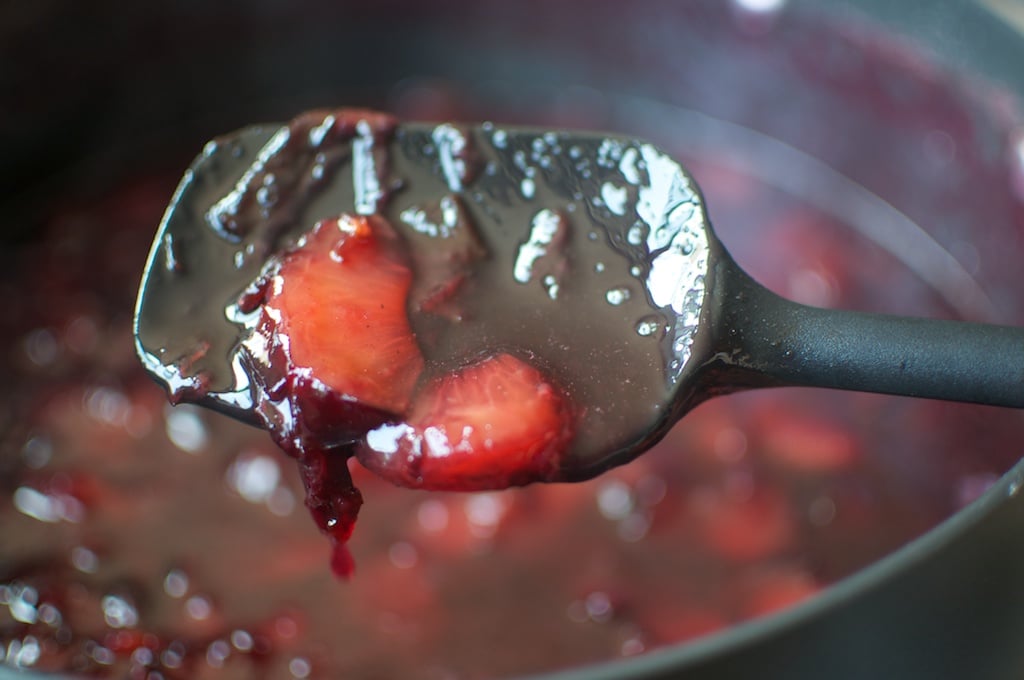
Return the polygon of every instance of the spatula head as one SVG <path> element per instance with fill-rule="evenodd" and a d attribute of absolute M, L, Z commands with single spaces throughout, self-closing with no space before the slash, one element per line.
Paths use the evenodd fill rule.
<path fill-rule="evenodd" d="M 444 265 L 429 253 L 445 253 L 445 241 L 454 233 L 471 233 L 482 247 L 482 257 L 469 266 L 453 309 L 425 310 L 410 302 L 410 319 L 429 366 L 444 368 L 472 356 L 508 349 L 533 359 L 569 394 L 577 419 L 576 436 L 564 465 L 563 479 L 584 478 L 636 455 L 669 428 L 694 367 L 714 242 L 696 184 L 677 162 L 651 144 L 619 136 L 481 125 L 398 123 L 387 115 L 357 110 L 312 111 L 286 124 L 254 126 L 211 141 L 186 172 L 161 223 L 146 266 L 135 313 L 135 340 L 141 361 L 175 401 L 195 402 L 254 424 L 253 394 L 238 351 L 240 340 L 250 333 L 254 317 L 239 312 L 238 297 L 260 274 L 270 256 L 290 247 L 319 220 L 345 213 L 384 215 L 413 252 L 417 284 L 427 296 L 433 269 Z"/>

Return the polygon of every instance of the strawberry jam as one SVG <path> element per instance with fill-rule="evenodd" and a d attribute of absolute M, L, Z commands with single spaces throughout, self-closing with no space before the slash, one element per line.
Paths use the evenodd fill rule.
<path fill-rule="evenodd" d="M 327 546 L 301 504 L 306 493 L 321 526 L 359 502 L 346 493 L 347 457 L 308 455 L 301 468 L 282 456 L 265 432 L 188 404 L 171 408 L 136 363 L 130 343 L 130 296 L 137 272 L 119 262 L 141 260 L 175 178 L 157 178 L 123 186 L 106 202 L 70 205 L 50 221 L 42 245 L 21 250 L 32 266 L 13 266 L 1 285 L 16 305 L 2 357 L 13 388 L 0 396 L 10 417 L 1 435 L 4 499 L 0 511 L 0 643 L 6 665 L 108 678 L 285 677 L 506 677 L 629 656 L 707 634 L 800 600 L 889 552 L 975 498 L 1016 456 L 1005 444 L 1022 436 L 1018 414 L 977 407 L 866 395 L 791 390 L 741 394 L 708 402 L 682 421 L 659 446 L 630 464 L 583 483 L 538 485 L 498 492 L 447 493 L 400 489 L 352 464 L 351 477 L 370 500 L 349 543 L 361 568 L 345 585 L 329 575 Z M 768 261 L 785 260 L 790 269 L 765 278 L 781 291 L 853 304 L 882 294 L 877 278 L 829 264 L 851 255 L 894 278 L 927 311 L 943 306 L 888 256 L 811 207 L 718 164 L 693 158 L 723 227 L 753 222 L 784 251 L 761 253 Z M 409 425 L 409 444 L 438 419 L 429 403 L 414 396 L 454 390 L 449 377 L 486 367 L 487 358 L 476 357 L 415 389 L 403 417 L 372 426 Z M 411 469 L 362 455 L 391 480 Z"/>
<path fill-rule="evenodd" d="M 622 659 L 720 631 L 803 600 L 900 547 L 976 498 L 1017 459 L 1024 430 L 1018 413 L 974 406 L 811 390 L 778 390 L 721 397 L 698 407 L 645 456 L 586 482 L 455 493 L 399 488 L 458 448 L 461 432 L 427 448 L 428 432 L 458 419 L 434 404 L 489 384 L 541 386 L 530 395 L 552 419 L 577 418 L 571 438 L 580 441 L 580 409 L 591 402 L 543 356 L 515 347 L 460 347 L 450 363 L 431 349 L 472 317 L 476 272 L 493 250 L 475 235 L 464 204 L 448 198 L 386 221 L 404 240 L 433 239 L 434 249 L 384 247 L 374 256 L 414 272 L 406 294 L 408 323 L 425 363 L 407 399 L 368 397 L 359 429 L 396 436 L 358 438 L 354 452 L 388 481 L 350 460 L 346 432 L 327 431 L 331 451 L 305 448 L 298 466 L 263 431 L 190 404 L 170 407 L 133 355 L 130 312 L 140 267 L 178 175 L 146 175 L 132 167 L 131 179 L 90 200 L 54 199 L 32 242 L 0 249 L 0 327 L 0 662 L 6 668 L 94 678 L 402 678 L 426 680 L 512 677 Z M 990 110 L 915 59 L 912 73 L 855 40 L 780 19 L 777 33 L 745 33 L 712 50 L 730 28 L 697 43 L 701 67 L 723 57 L 736 67 L 686 80 L 685 90 L 710 95 L 712 112 L 735 121 L 739 74 L 752 73 L 753 107 L 770 112 L 794 72 L 830 94 L 832 104 L 784 101 L 774 133 L 836 143 L 824 157 L 862 175 L 856 188 L 798 157 L 775 158 L 767 173 L 750 148 L 780 152 L 780 146 L 727 146 L 737 129 L 652 103 L 622 107 L 588 89 L 561 88 L 541 107 L 517 81 L 495 102 L 474 104 L 451 83 L 405 81 L 390 100 L 403 116 L 417 117 L 425 106 L 451 115 L 597 129 L 622 129 L 661 139 L 699 177 L 719 233 L 742 264 L 774 290 L 807 303 L 932 316 L 966 314 L 959 298 L 940 292 L 944 275 L 926 280 L 900 259 L 908 252 L 865 238 L 888 200 L 934 232 L 911 255 L 943 243 L 1007 321 L 1024 320 L 1019 287 L 1022 242 L 991 237 L 977 225 L 1015 225 L 1024 218 L 1017 165 L 1011 190 L 1006 162 L 1020 139 L 990 121 Z M 256 331 L 263 307 L 291 309 L 290 292 L 259 285 L 267 253 L 241 247 L 260 211 L 261 175 L 252 202 L 221 203 L 215 233 L 244 284 L 209 297 L 209 306 L 236 338 L 238 325 L 223 310 L 236 302 Z M 575 240 L 555 215 L 515 238 L 508 266 L 531 272 L 529 288 L 540 296 L 565 295 L 563 247 Z M 343 585 L 328 572 L 328 547 L 301 503 L 306 496 L 318 523 L 344 539 L 348 526 L 331 523 L 359 505 L 347 476 L 371 499 L 349 544 L 360 565 L 358 576 Z M 329 228 L 347 238 L 339 220 L 367 219 L 376 235 L 376 203 L 402 190 L 364 173 L 367 214 L 331 206 L 299 223 L 275 264 L 284 267 L 299 237 Z M 305 389 L 323 405 L 355 388 L 334 377 L 317 386 L 281 380 L 302 355 L 269 362 L 285 372 L 259 371 L 255 335 L 242 356 L 273 398 Z M 308 175 L 286 175 L 261 194 L 266 205 L 324 201 L 313 176 L 343 166 L 343 159 L 311 156 Z M 487 171 L 447 128 L 432 143 L 453 146 L 444 180 L 482 181 Z M 640 291 L 594 270 L 589 275 L 610 310 L 637 303 Z M 180 396 L 230 388 L 231 375 L 185 371 Z M 194 368 L 225 348 L 210 336 L 172 357 Z M 646 65 L 664 60 L 665 42 L 639 40 L 619 47 L 640 52 Z M 365 131 L 339 126 L 369 149 L 388 132 L 385 123 Z M 171 243 L 167 271 L 185 271 L 187 244 Z M 414 465 L 387 458 L 390 443 L 419 453 Z M 657 341 L 660 321 L 640 315 L 629 322 Z M 800 43 L 793 58 L 766 47 L 788 36 Z M 846 116 L 858 110 L 869 121 L 851 133 Z M 404 366 L 416 366 L 415 353 L 401 343 Z M 264 324 L 267 351 L 281 339 Z M 337 571 L 347 571 L 346 552 L 335 551 Z M 219 198 L 229 194 L 238 177 L 216 188 Z M 223 37 L 238 31 L 235 24 L 216 25 Z M 531 39 L 541 29 L 523 21 Z"/>
<path fill-rule="evenodd" d="M 212 142 L 185 175 L 153 247 L 138 306 L 137 331 L 139 356 L 175 401 L 206 404 L 259 423 L 300 465 L 311 489 L 306 503 L 338 548 L 337 565 L 350 563 L 342 553 L 360 503 L 342 462 L 354 454 L 368 468 L 401 485 L 432 490 L 494 490 L 536 482 L 579 481 L 629 460 L 664 435 L 678 407 L 676 392 L 693 393 L 686 377 L 709 272 L 711 241 L 699 192 L 680 165 L 650 144 L 619 137 L 444 124 L 398 124 L 387 114 L 355 109 L 311 111 L 278 128 L 252 128 Z"/>

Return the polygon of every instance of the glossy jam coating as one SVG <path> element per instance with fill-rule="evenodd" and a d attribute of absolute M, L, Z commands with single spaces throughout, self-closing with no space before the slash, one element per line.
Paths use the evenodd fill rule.
<path fill-rule="evenodd" d="M 682 386 L 702 308 L 711 239 L 697 187 L 678 163 L 651 145 L 620 137 L 480 126 L 404 124 L 384 114 L 357 109 L 313 110 L 276 129 L 252 128 L 213 142 L 186 173 L 153 246 L 137 307 L 138 350 L 145 366 L 167 386 L 172 401 L 196 401 L 260 423 L 304 468 L 306 480 L 351 455 L 359 439 L 360 460 L 398 484 L 429 489 L 496 490 L 538 481 L 579 481 L 633 458 L 666 433 Z M 351 529 L 357 502 L 321 502 L 309 498 L 319 525 L 341 546 Z M 343 475 L 316 483 L 347 499 L 349 481 Z M 233 289 L 233 294 L 219 310 L 214 302 Z"/>
<path fill-rule="evenodd" d="M 406 123 L 400 126 L 383 114 L 339 109 L 314 111 L 276 128 L 251 128 L 218 140 L 196 161 L 181 183 L 152 251 L 138 306 L 138 350 L 145 365 L 176 397 L 207 405 L 251 421 L 254 393 L 237 340 L 256 325 L 244 312 L 250 295 L 238 293 L 263 276 L 265 260 L 292 248 L 314 224 L 344 215 L 382 217 L 399 236 L 414 275 L 407 303 L 410 325 L 424 357 L 424 382 L 451 372 L 478 356 L 493 355 L 507 348 L 563 387 L 577 405 L 575 433 L 550 480 L 578 481 L 630 460 L 667 430 L 677 389 L 684 384 L 705 293 L 711 238 L 697 187 L 678 163 L 648 143 L 602 134 L 573 134 L 534 129 Z M 235 211 L 245 215 L 246 228 L 228 231 L 216 226 Z M 289 181 L 281 182 L 267 169 L 287 167 Z M 166 241 L 181 242 L 170 256 Z"/>

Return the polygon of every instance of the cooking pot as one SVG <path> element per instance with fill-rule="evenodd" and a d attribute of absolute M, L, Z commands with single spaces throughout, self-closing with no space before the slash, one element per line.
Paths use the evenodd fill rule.
<path fill-rule="evenodd" d="M 813 191 L 822 210 L 840 212 L 936 291 L 948 315 L 1017 325 L 1024 322 L 1020 259 L 1024 254 L 1024 122 L 1017 108 L 1024 93 L 1024 39 L 987 9 L 969 2 L 690 1 L 610 2 L 397 2 L 167 2 L 153 5 L 108 0 L 91 3 L 43 3 L 0 10 L 3 80 L 0 179 L 7 190 L 0 198 L 7 258 L 28 241 L 54 204 L 71 197 L 99 195 L 139 168 L 181 168 L 208 137 L 255 121 L 284 119 L 308 107 L 370 104 L 417 115 L 611 129 L 651 139 L 684 158 L 712 153 L 787 192 Z M 627 659 L 544 676 L 561 680 L 607 678 L 1012 678 L 1024 675 L 1024 541 L 1024 469 L 1019 438 L 998 453 L 964 450 L 963 456 L 988 455 L 1002 476 L 941 525 L 797 606 L 691 642 Z M 716 225 L 740 261 L 753 257 L 749 225 Z M 909 313 L 897 290 L 878 310 Z M 923 138 L 930 154 L 923 161 L 912 151 Z M 1024 439 L 1024 417 L 1015 432 Z"/>

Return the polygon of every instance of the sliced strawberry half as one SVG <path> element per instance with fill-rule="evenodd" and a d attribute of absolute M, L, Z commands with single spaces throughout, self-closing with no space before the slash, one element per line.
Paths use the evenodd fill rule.
<path fill-rule="evenodd" d="M 363 465 L 392 482 L 404 486 L 440 490 L 472 490 L 497 489 L 553 478 L 558 469 L 559 459 L 571 441 L 573 429 L 570 405 L 565 395 L 535 367 L 511 354 L 500 353 L 433 380 L 415 396 L 407 421 L 400 424 L 385 424 L 369 432 L 357 449 L 357 456 Z"/>
<path fill-rule="evenodd" d="M 318 447 L 350 441 L 387 418 L 404 412 L 424 363 L 407 316 L 406 303 L 413 276 L 391 226 L 380 218 L 344 215 L 336 219 L 321 221 L 307 234 L 296 249 L 285 254 L 256 289 L 243 296 L 242 305 L 249 309 L 257 302 L 263 304 L 258 328 L 243 344 L 257 381 L 261 409 L 268 427 L 282 445 L 300 445 L 303 439 L 315 440 Z"/>

